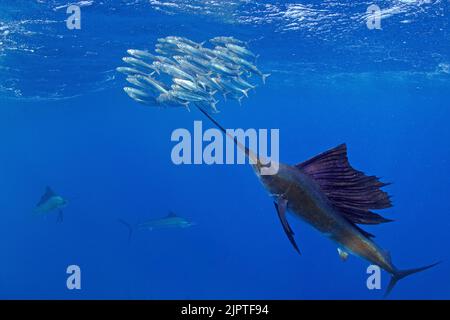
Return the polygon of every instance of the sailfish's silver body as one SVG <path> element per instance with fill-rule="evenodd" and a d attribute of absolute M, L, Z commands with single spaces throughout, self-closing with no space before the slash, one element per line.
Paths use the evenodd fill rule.
<path fill-rule="evenodd" d="M 276 175 L 272 175 L 260 176 L 261 181 L 277 203 L 281 199 L 286 199 L 286 210 L 310 224 L 319 231 L 337 243 L 339 247 L 346 251 L 361 257 L 381 267 L 390 273 L 394 273 L 395 269 L 390 260 L 389 256 L 370 239 L 370 237 L 335 208 L 333 206 L 324 194 L 319 185 L 311 178 L 294 166 L 280 164 L 280 169 Z"/>
<path fill-rule="evenodd" d="M 397 269 L 391 261 L 390 255 L 375 244 L 371 239 L 373 235 L 361 229 L 358 225 L 373 225 L 391 221 L 369 210 L 376 209 L 384 209 L 392 206 L 389 195 L 380 189 L 387 185 L 374 176 L 368 176 L 352 167 L 348 161 L 346 144 L 344 144 L 316 156 L 302 163 L 292 166 L 284 164 L 270 165 L 279 168 L 278 173 L 271 175 L 262 175 L 263 163 L 268 163 L 265 158 L 264 161 L 235 138 L 229 135 L 223 127 L 205 111 L 200 109 L 218 128 L 234 141 L 238 148 L 245 152 L 250 161 L 255 172 L 265 187 L 273 198 L 278 215 L 284 230 L 294 248 L 301 253 L 294 238 L 294 233 L 288 223 L 286 215 L 288 211 L 307 222 L 334 241 L 339 245 L 338 252 L 344 260 L 348 257 L 347 251 L 381 267 L 391 275 L 391 280 L 386 291 L 386 296 L 392 290 L 398 280 L 410 275 L 434 267 L 437 263 L 419 268 L 404 270 Z"/>
<path fill-rule="evenodd" d="M 294 233 L 288 223 L 286 216 L 287 211 L 302 219 L 327 236 L 339 245 L 338 252 L 345 261 L 348 252 L 365 259 L 371 263 L 377 265 L 392 275 L 386 291 L 386 296 L 393 288 L 397 281 L 407 276 L 434 267 L 437 263 L 416 269 L 400 270 L 393 265 L 389 253 L 378 246 L 370 239 L 374 236 L 360 228 L 358 224 L 371 225 L 392 221 L 369 210 L 392 207 L 388 194 L 380 189 L 387 184 L 380 182 L 376 176 L 367 176 L 363 173 L 352 168 L 348 161 L 346 145 L 341 145 L 295 166 L 280 164 L 278 172 L 274 175 L 261 175 L 261 166 L 260 162 L 253 166 L 262 183 L 274 198 L 277 212 L 285 232 L 295 249 L 300 252 L 294 238 Z M 249 157 L 255 157 L 248 149 Z"/>

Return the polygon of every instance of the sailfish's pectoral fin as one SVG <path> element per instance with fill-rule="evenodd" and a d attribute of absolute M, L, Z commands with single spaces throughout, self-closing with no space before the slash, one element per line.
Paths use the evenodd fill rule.
<path fill-rule="evenodd" d="M 280 196 L 274 204 L 278 214 L 278 216 L 285 232 L 289 240 L 295 249 L 299 254 L 301 254 L 299 249 L 294 238 L 294 233 L 288 223 L 286 216 L 287 209 L 287 205 L 288 201 L 281 196 Z"/>
<path fill-rule="evenodd" d="M 340 248 L 337 248 L 338 253 L 341 260 L 345 262 L 348 258 L 349 254 L 347 252 Z"/>

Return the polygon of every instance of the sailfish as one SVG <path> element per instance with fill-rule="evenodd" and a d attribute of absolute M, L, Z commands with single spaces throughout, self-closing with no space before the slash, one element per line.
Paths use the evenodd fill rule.
<path fill-rule="evenodd" d="M 54 211 L 58 210 L 58 215 L 57 222 L 63 222 L 63 208 L 65 208 L 67 204 L 67 200 L 62 197 L 54 192 L 51 188 L 47 186 L 45 192 L 41 197 L 41 198 L 34 209 L 34 214 L 47 214 Z"/>
<path fill-rule="evenodd" d="M 381 182 L 377 176 L 369 176 L 355 169 L 350 165 L 347 155 L 347 146 L 343 144 L 296 165 L 278 164 L 278 172 L 272 175 L 264 175 L 260 173 L 268 162 L 264 161 L 248 148 L 238 141 L 237 137 L 232 136 L 207 112 L 200 108 L 198 109 L 207 117 L 244 152 L 258 177 L 274 201 L 275 208 L 283 229 L 294 249 L 300 254 L 299 248 L 294 237 L 294 232 L 287 221 L 287 211 L 307 222 L 338 245 L 338 252 L 342 259 L 346 260 L 349 253 L 360 257 L 381 268 L 392 276 L 386 290 L 385 297 L 389 294 L 399 280 L 413 274 L 431 268 L 440 262 L 413 269 L 401 270 L 394 266 L 389 253 L 381 248 L 373 241 L 374 235 L 362 229 L 359 225 L 375 225 L 392 221 L 370 210 L 385 209 L 392 206 L 389 195 L 381 189 L 388 184 Z"/>

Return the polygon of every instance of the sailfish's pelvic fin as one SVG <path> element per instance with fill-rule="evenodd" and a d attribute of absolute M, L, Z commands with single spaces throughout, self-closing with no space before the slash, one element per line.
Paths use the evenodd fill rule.
<path fill-rule="evenodd" d="M 337 248 L 338 253 L 341 260 L 345 262 L 348 258 L 349 254 L 344 250 L 340 248 Z"/>
<path fill-rule="evenodd" d="M 299 254 L 301 254 L 299 249 L 294 238 L 294 233 L 289 225 L 286 217 L 287 209 L 287 205 L 288 201 L 284 198 L 281 195 L 274 204 L 278 214 L 278 216 L 285 232 L 289 240 L 295 249 Z"/>

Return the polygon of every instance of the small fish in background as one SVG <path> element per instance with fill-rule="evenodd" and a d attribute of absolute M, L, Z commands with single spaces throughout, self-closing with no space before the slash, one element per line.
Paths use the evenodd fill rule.
<path fill-rule="evenodd" d="M 233 37 L 219 36 L 216 37 L 211 39 L 210 42 L 214 44 L 219 45 L 233 44 L 241 46 L 243 46 L 248 45 L 243 41 L 239 40 Z"/>
<path fill-rule="evenodd" d="M 36 206 L 34 210 L 34 214 L 38 215 L 42 215 L 50 213 L 57 210 L 58 214 L 57 222 L 61 223 L 63 220 L 63 208 L 65 208 L 67 204 L 67 200 L 62 197 L 54 192 L 51 188 L 47 186 L 45 192 Z"/>
<path fill-rule="evenodd" d="M 187 228 L 197 224 L 182 217 L 177 216 L 175 213 L 171 212 L 168 215 L 162 218 L 152 219 L 133 225 L 129 223 L 122 219 L 119 219 L 119 223 L 120 222 L 127 227 L 129 231 L 129 235 L 128 239 L 130 240 L 134 230 L 145 230 L 152 231 L 156 229 L 182 228 Z"/>

